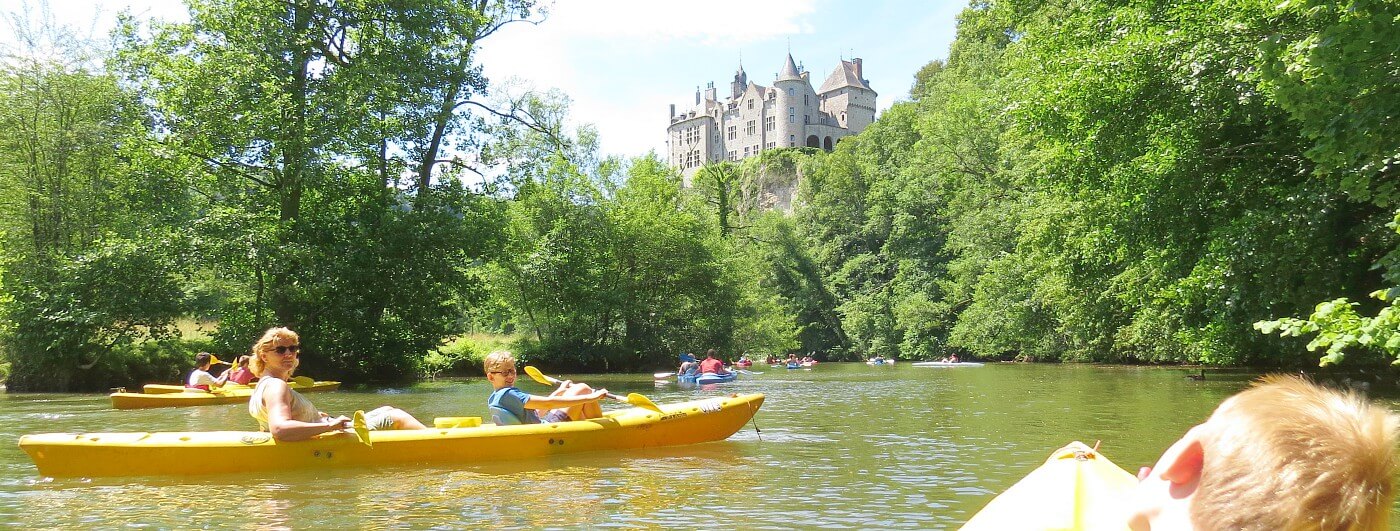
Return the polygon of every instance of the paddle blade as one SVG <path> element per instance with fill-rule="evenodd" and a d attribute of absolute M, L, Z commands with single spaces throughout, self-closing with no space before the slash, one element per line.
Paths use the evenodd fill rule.
<path fill-rule="evenodd" d="M 372 447 L 372 443 L 369 437 L 369 431 L 363 410 L 358 410 L 354 412 L 352 419 L 352 427 L 359 441 L 367 446 Z"/>
<path fill-rule="evenodd" d="M 559 380 L 543 375 L 537 368 L 528 365 L 524 367 L 525 372 L 535 381 L 541 384 L 550 385 L 557 384 Z"/>
<path fill-rule="evenodd" d="M 657 405 L 648 398 L 638 393 L 629 393 L 626 398 L 626 401 L 633 405 L 657 412 L 658 413 L 664 413 Z"/>
<path fill-rule="evenodd" d="M 314 386 L 315 382 L 312 378 L 304 376 L 297 376 L 292 379 L 292 382 L 303 388 L 309 388 Z"/>
<path fill-rule="evenodd" d="M 654 374 L 654 379 L 666 379 L 677 374 L 674 372 L 659 372 Z"/>
<path fill-rule="evenodd" d="M 211 365 L 228 364 L 230 363 L 219 360 L 214 354 L 210 354 L 210 361 Z"/>

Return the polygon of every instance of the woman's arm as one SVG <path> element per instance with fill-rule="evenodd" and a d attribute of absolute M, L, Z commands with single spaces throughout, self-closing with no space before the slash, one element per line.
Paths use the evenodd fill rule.
<path fill-rule="evenodd" d="M 295 441 L 309 439 L 320 434 L 349 428 L 350 420 L 343 416 L 338 418 L 336 423 L 312 423 L 291 419 L 291 398 L 290 389 L 284 381 L 276 380 L 267 384 L 262 396 L 267 413 L 269 431 L 274 438 L 280 441 Z"/>

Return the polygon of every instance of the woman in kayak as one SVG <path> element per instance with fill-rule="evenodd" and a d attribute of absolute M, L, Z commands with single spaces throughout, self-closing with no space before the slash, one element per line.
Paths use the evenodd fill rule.
<path fill-rule="evenodd" d="M 258 421 L 261 428 L 280 441 L 304 440 L 327 432 L 349 429 L 352 421 L 346 416 L 332 417 L 317 410 L 309 400 L 288 386 L 287 382 L 299 365 L 299 336 L 290 329 L 279 327 L 267 330 L 253 347 L 249 367 L 260 379 L 250 398 L 249 413 Z M 411 415 L 397 408 L 385 406 L 365 414 L 370 429 L 422 429 L 427 427 Z"/>
<path fill-rule="evenodd" d="M 1130 529 L 1325 529 L 1386 530 L 1393 496 L 1396 433 L 1400 419 L 1383 406 L 1375 406 L 1356 394 L 1326 389 L 1297 376 L 1270 375 L 1222 403 L 1205 423 L 1193 427 L 1161 456 L 1154 467 L 1139 470 L 1139 484 L 1130 500 Z"/>
<path fill-rule="evenodd" d="M 483 363 L 486 375 L 494 390 L 488 398 L 488 408 L 492 411 L 493 422 L 498 425 L 551 423 L 602 417 L 602 410 L 598 402 L 607 395 L 607 389 L 593 390 L 586 384 L 563 381 L 557 389 L 547 396 L 532 395 L 514 387 L 517 375 L 514 356 L 508 351 L 497 351 L 488 354 Z"/>

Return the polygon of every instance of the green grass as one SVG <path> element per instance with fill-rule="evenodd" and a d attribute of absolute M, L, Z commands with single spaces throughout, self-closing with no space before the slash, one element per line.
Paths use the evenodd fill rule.
<path fill-rule="evenodd" d="M 438 350 L 428 353 L 423 360 L 423 375 L 430 378 L 440 375 L 470 375 L 479 373 L 485 356 L 491 352 L 511 349 L 523 336 L 516 334 L 502 334 L 474 333 L 449 338 Z"/>

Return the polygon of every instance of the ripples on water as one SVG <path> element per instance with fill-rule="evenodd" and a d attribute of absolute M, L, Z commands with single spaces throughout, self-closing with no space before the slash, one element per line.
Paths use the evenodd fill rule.
<path fill-rule="evenodd" d="M 1153 462 L 1163 449 L 1249 378 L 1201 382 L 1185 381 L 1180 370 L 1066 366 L 989 365 L 982 368 L 869 367 L 863 364 L 830 364 L 803 371 L 763 367 L 732 384 L 700 389 L 654 384 L 647 375 L 572 376 L 618 392 L 641 392 L 662 403 L 737 392 L 764 392 L 768 399 L 754 422 L 726 441 L 702 445 L 446 467 L 294 471 L 181 478 L 42 479 L 15 443 L 21 433 L 60 431 L 178 431 L 231 427 L 256 429 L 242 405 L 115 412 L 101 395 L 2 395 L 0 406 L 0 526 L 15 528 L 132 527 L 446 529 L 469 527 L 528 528 L 955 528 L 991 498 L 1043 462 L 1051 451 L 1072 440 L 1102 441 L 1105 455 L 1128 470 Z M 321 409 L 335 413 L 393 403 L 426 420 L 436 416 L 484 415 L 489 385 L 477 379 L 425 383 L 408 389 L 311 395 Z M 526 391 L 543 393 L 546 389 L 525 381 Z"/>

